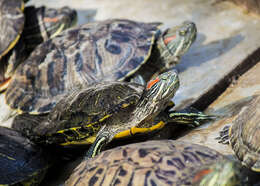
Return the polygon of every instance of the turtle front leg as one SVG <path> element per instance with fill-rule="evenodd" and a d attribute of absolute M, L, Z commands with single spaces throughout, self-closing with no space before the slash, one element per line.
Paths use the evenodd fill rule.
<path fill-rule="evenodd" d="M 108 128 L 109 127 L 103 126 L 98 133 L 96 138 L 94 142 L 90 147 L 86 154 L 86 159 L 92 158 L 99 154 L 104 146 L 110 142 L 113 138 L 115 134 L 114 133 L 109 131 Z"/>
<path fill-rule="evenodd" d="M 229 144 L 229 131 L 231 127 L 231 124 L 226 125 L 219 133 L 219 136 L 216 138 L 214 139 L 218 140 L 218 143 L 227 144 Z"/>
<path fill-rule="evenodd" d="M 217 116 L 209 115 L 203 113 L 194 108 L 190 107 L 185 109 L 177 111 L 169 111 L 168 114 L 168 122 L 173 122 L 179 124 L 190 124 L 194 126 L 199 126 L 204 123 L 208 121 L 209 121 L 213 120 L 217 118 Z"/>

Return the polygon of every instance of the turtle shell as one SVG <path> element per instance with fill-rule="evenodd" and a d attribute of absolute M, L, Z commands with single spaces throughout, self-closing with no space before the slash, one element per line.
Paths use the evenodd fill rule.
<path fill-rule="evenodd" d="M 24 6 L 24 2 L 21 0 L 4 0 L 0 1 L 0 23 L 1 27 L 0 32 L 0 59 L 9 51 L 13 48 L 19 39 L 20 36 L 24 27 L 24 16 L 23 12 Z"/>
<path fill-rule="evenodd" d="M 98 82 L 102 80 L 121 80 L 133 73 L 144 63 L 150 55 L 159 23 L 145 23 L 126 20 L 112 19 L 114 20 L 108 20 L 86 24 L 65 31 L 54 38 L 43 43 L 36 48 L 25 62 L 18 67 L 14 75 L 6 92 L 6 103 L 13 109 L 17 109 L 23 112 L 34 114 L 45 113 L 50 111 L 61 96 L 77 84 L 89 84 L 94 82 Z"/>
<path fill-rule="evenodd" d="M 0 185 L 11 185 L 25 181 L 31 182 L 28 180 L 36 176 L 38 177 L 33 181 L 37 182 L 40 181 L 49 165 L 45 152 L 38 146 L 33 143 L 16 131 L 4 127 L 0 127 L 0 162 L 1 166 L 0 167 Z"/>
<path fill-rule="evenodd" d="M 166 140 L 159 141 L 150 141 L 127 145 L 108 150 L 93 158 L 88 160 L 84 160 L 79 166 L 75 168 L 71 176 L 66 182 L 65 186 L 96 185 L 172 185 L 194 185 L 193 182 L 197 181 L 201 177 L 210 172 L 210 170 L 200 172 L 202 166 L 210 165 L 219 161 L 226 159 L 223 155 L 212 149 L 199 145 L 180 141 Z"/>
<path fill-rule="evenodd" d="M 229 140 L 232 147 L 232 148 L 237 156 L 242 162 L 245 165 L 255 171 L 260 172 L 260 116 L 260 96 L 256 96 L 250 103 L 247 107 L 243 108 L 239 115 L 234 121 L 229 131 Z"/>
<path fill-rule="evenodd" d="M 141 97 L 144 87 L 135 83 L 119 82 L 104 82 L 102 83 L 94 84 L 85 88 L 81 87 L 76 88 L 60 100 L 52 110 L 47 117 L 48 117 L 47 122 L 42 122 L 44 119 L 37 120 L 38 116 L 27 114 L 22 114 L 17 116 L 13 122 L 12 127 L 28 135 L 30 138 L 38 143 L 59 144 L 67 145 L 74 144 L 90 144 L 94 142 L 96 134 L 98 133 L 103 124 L 102 121 L 112 116 L 115 117 L 125 118 L 126 121 L 129 120 L 130 114 Z M 105 123 L 109 125 L 109 122 Z"/>

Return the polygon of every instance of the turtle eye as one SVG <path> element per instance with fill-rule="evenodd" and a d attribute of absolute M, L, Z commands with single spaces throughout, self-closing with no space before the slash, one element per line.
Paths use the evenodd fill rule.
<path fill-rule="evenodd" d="M 186 30 L 180 30 L 179 33 L 181 36 L 185 36 L 187 32 Z"/>

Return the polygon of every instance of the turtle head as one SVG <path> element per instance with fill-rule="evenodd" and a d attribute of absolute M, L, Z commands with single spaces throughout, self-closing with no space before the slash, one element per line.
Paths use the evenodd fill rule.
<path fill-rule="evenodd" d="M 213 164 L 202 167 L 200 171 L 196 172 L 196 173 L 193 178 L 192 185 L 201 186 L 207 185 L 208 186 L 216 186 L 214 185 L 223 186 L 232 186 L 247 185 L 249 173 L 249 170 L 244 167 L 243 167 L 237 162 L 229 160 L 220 160 Z"/>
<path fill-rule="evenodd" d="M 158 40 L 158 47 L 160 54 L 161 59 L 162 57 L 163 64 L 163 68 L 167 70 L 171 68 L 176 65 L 179 61 L 181 56 L 187 52 L 187 51 L 195 40 L 196 38 L 197 31 L 195 23 L 189 21 L 185 21 L 180 25 L 166 30 L 161 36 Z"/>
<path fill-rule="evenodd" d="M 54 37 L 64 30 L 75 25 L 77 22 L 77 14 L 76 10 L 74 10 L 68 7 L 63 7 L 59 9 L 47 8 L 46 7 L 44 17 L 43 19 L 45 27 L 47 30 L 47 31 L 51 37 Z"/>
<path fill-rule="evenodd" d="M 179 87 L 179 81 L 178 74 L 176 70 L 172 70 L 164 73 L 149 81 L 147 84 L 141 99 L 137 107 L 137 114 L 139 114 L 143 119 L 147 119 L 157 115 L 159 112 L 166 108 L 169 102 L 173 97 Z"/>

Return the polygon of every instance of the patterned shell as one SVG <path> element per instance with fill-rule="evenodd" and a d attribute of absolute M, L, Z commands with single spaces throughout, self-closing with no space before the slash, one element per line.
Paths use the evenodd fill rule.
<path fill-rule="evenodd" d="M 0 127 L 0 165 L 1 163 L 0 170 L 0 185 L 6 185 L 18 183 L 22 181 L 29 179 L 42 171 L 44 172 L 48 165 L 48 160 L 45 158 L 46 156 L 42 149 L 37 145 L 33 144 L 31 141 L 24 137 L 19 133 L 15 131 L 8 128 Z"/>
<path fill-rule="evenodd" d="M 0 26 L 1 24 L 0 33 L 0 59 L 10 50 L 12 49 L 18 40 L 20 35 L 22 32 L 24 25 L 24 16 L 23 12 L 24 6 L 24 2 L 21 0 L 1 0 L 0 3 Z"/>
<path fill-rule="evenodd" d="M 252 101 L 247 108 L 244 108 L 234 122 L 230 129 L 229 133 L 230 139 L 230 143 L 233 149 L 237 156 L 242 162 L 244 164 L 248 167 L 255 171 L 260 172 L 260 150 L 259 152 L 260 146 L 260 96 L 256 96 Z"/>
<path fill-rule="evenodd" d="M 96 157 L 87 161 L 83 161 L 74 171 L 66 183 L 67 186 L 93 185 L 191 185 L 193 178 L 193 172 L 203 165 L 212 163 L 224 158 L 222 155 L 215 151 L 206 147 L 194 144 L 187 143 L 179 141 L 165 140 L 159 141 L 150 141 L 118 147 L 111 150 L 105 151 Z"/>
<path fill-rule="evenodd" d="M 6 97 L 7 103 L 11 108 L 30 113 L 35 114 L 47 112 L 54 107 L 57 100 L 66 92 L 78 84 L 89 84 L 94 82 L 98 82 L 102 80 L 115 80 L 122 79 L 134 72 L 145 62 L 150 55 L 156 32 L 157 32 L 159 23 L 146 23 L 115 19 L 86 24 L 66 31 L 52 39 L 45 42 L 37 47 L 25 62 L 18 67 L 11 81 L 6 93 Z"/>
<path fill-rule="evenodd" d="M 141 97 L 144 87 L 138 84 L 123 82 L 105 82 L 103 83 L 95 84 L 86 88 L 76 89 L 61 99 L 50 113 L 48 117 L 48 124 L 43 124 L 39 125 L 32 130 L 34 130 L 33 134 L 37 134 L 37 136 L 43 136 L 43 140 L 47 135 L 49 143 L 66 143 L 68 139 L 73 138 L 71 127 L 78 132 L 77 140 L 86 141 L 86 138 L 95 136 L 102 126 L 103 125 L 102 121 L 107 118 L 117 113 L 121 117 L 128 121 L 129 117 L 129 114 Z M 31 124 L 26 123 L 25 125 L 21 125 L 22 121 L 16 120 L 17 122 L 16 127 L 13 123 L 14 128 L 24 131 L 23 127 L 26 125 L 31 126 Z M 88 136 L 84 135 L 80 140 L 82 129 L 85 133 L 87 132 Z M 63 131 L 62 133 L 58 133 L 58 131 Z M 65 139 L 63 135 L 67 137 Z"/>

